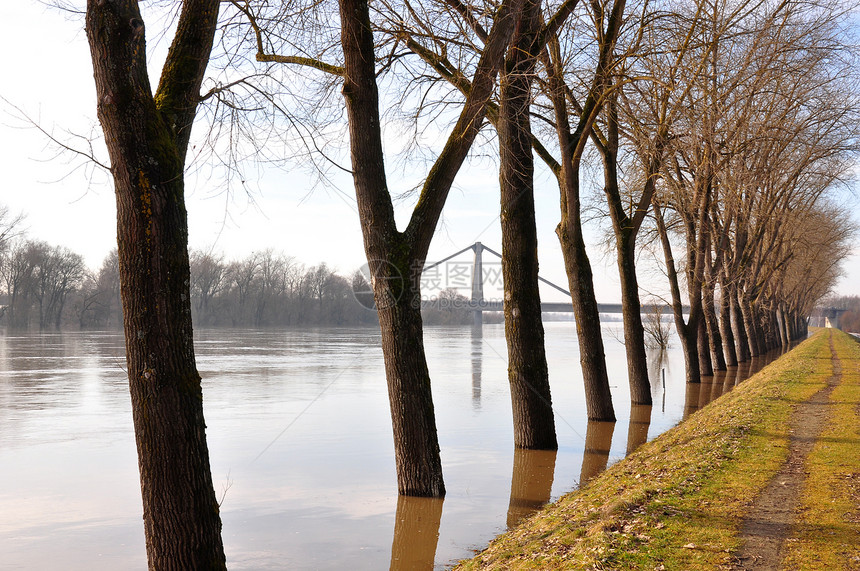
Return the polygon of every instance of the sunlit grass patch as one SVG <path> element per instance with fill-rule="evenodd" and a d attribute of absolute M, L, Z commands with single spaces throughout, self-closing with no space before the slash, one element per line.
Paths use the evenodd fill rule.
<path fill-rule="evenodd" d="M 792 535 L 787 545 L 787 555 L 783 567 L 793 569 L 860 569 L 860 359 L 860 345 L 841 333 L 834 337 L 834 345 L 842 363 L 842 382 L 831 394 L 831 415 L 825 428 L 807 460 L 807 478 Z"/>

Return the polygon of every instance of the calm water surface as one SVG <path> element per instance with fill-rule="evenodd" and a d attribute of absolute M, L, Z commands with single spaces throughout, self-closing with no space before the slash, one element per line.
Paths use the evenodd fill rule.
<path fill-rule="evenodd" d="M 223 536 L 230 569 L 406 569 L 444 567 L 471 554 L 547 500 L 557 498 L 646 440 L 659 434 L 763 365 L 763 359 L 699 385 L 685 386 L 681 352 L 671 349 L 662 363 L 652 362 L 653 407 L 630 407 L 623 348 L 618 324 L 605 324 L 606 351 L 619 423 L 586 423 L 574 324 L 546 323 L 546 339 L 559 444 L 559 453 L 514 451 L 503 325 L 485 325 L 482 334 L 467 328 L 425 328 L 425 333 L 447 491 L 445 501 L 397 497 L 389 409 L 377 328 L 338 328 L 282 331 L 204 330 L 197 333 L 196 351 L 202 376 L 213 478 L 222 506 Z M 16 333 L 0 331 L 0 569 L 146 569 L 139 486 L 122 336 L 117 333 Z"/>

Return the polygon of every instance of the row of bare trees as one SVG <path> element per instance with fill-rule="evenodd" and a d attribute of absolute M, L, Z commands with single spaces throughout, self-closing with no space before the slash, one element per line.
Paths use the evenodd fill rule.
<path fill-rule="evenodd" d="M 364 276 L 358 271 L 348 279 L 338 274 L 324 263 L 310 268 L 288 256 L 266 250 L 237 261 L 227 262 L 221 256 L 199 251 L 191 252 L 191 288 L 192 310 L 195 324 L 199 326 L 251 326 L 256 327 L 314 325 L 350 325 L 375 323 L 375 314 L 356 302 L 354 291 L 364 285 Z"/>
<path fill-rule="evenodd" d="M 687 81 L 688 87 L 658 152 L 655 146 L 643 153 L 641 140 L 633 139 L 642 162 L 658 159 L 662 164 L 652 205 L 669 278 L 676 323 L 686 357 L 688 381 L 696 382 L 699 377 L 785 344 L 805 332 L 804 317 L 834 282 L 838 261 L 844 257 L 853 231 L 851 219 L 828 203 L 828 197 L 848 175 L 857 153 L 855 71 L 845 63 L 851 59 L 838 26 L 847 17 L 843 7 L 832 9 L 804 3 L 705 5 L 698 45 L 690 49 L 702 67 Z M 676 237 L 684 259 L 676 266 L 672 238 Z M 689 318 L 683 318 L 681 289 L 686 288 Z M 652 101 L 636 92 L 636 111 Z"/>
<path fill-rule="evenodd" d="M 223 327 L 251 327 L 376 324 L 375 313 L 356 302 L 354 289 L 365 285 L 364 276 L 358 271 L 348 280 L 324 264 L 308 267 L 287 256 L 267 250 L 238 261 L 225 262 L 223 257 L 199 251 L 191 252 L 191 289 L 192 311 L 196 326 Z M 89 271 L 80 255 L 64 247 L 22 237 L 5 243 L 0 252 L 0 300 L 3 310 L 1 323 L 15 329 L 56 329 L 62 326 L 75 326 L 81 329 L 115 329 L 122 325 L 118 259 L 116 249 L 107 256 L 98 271 Z M 454 317 L 437 311 L 433 315 L 439 323 Z"/>
<path fill-rule="evenodd" d="M 558 181 L 560 209 L 559 238 L 572 296 L 589 419 L 615 420 L 583 223 L 589 187 L 602 186 L 621 278 L 631 401 L 650 404 L 636 256 L 650 244 L 661 250 L 689 381 L 803 334 L 808 309 L 831 286 L 851 225 L 827 198 L 849 172 L 857 151 L 857 85 L 846 27 L 851 7 L 815 1 L 695 0 L 672 2 L 489 0 L 421 0 L 290 2 L 187 0 L 177 7 L 175 34 L 156 90 L 150 89 L 143 20 L 136 0 L 87 0 L 87 33 L 92 51 L 100 119 L 106 135 L 118 202 L 119 254 L 129 376 L 138 446 L 150 567 L 217 568 L 225 563 L 209 470 L 200 389 L 191 336 L 191 283 L 183 184 L 192 126 L 201 102 L 212 127 L 202 141 L 235 173 L 247 156 L 269 162 L 302 158 L 324 170 L 342 158 L 346 142 L 378 317 L 390 399 L 399 492 L 440 497 L 445 491 L 422 329 L 420 275 L 413 269 L 422 267 L 453 181 L 475 146 L 492 140 L 499 150 L 506 331 L 516 447 L 557 447 L 539 309 L 534 208 L 535 155 Z M 388 180 L 399 158 L 405 160 L 403 192 L 393 191 Z M 395 199 L 412 197 L 407 218 L 395 216 Z M 213 75 L 201 93 L 210 59 Z M 598 163 L 603 177 L 583 165 Z"/>
<path fill-rule="evenodd" d="M 86 275 L 86 268 L 82 257 L 62 246 L 51 246 L 43 241 L 17 240 L 3 246 L 0 252 L 0 291 L 5 302 L 2 316 L 5 323 L 17 328 L 38 327 L 42 329 L 59 327 L 69 310 L 69 302 L 83 285 Z"/>

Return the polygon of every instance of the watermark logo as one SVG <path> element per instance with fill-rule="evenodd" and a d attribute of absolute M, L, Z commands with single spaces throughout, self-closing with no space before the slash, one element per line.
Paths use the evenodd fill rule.
<path fill-rule="evenodd" d="M 376 260 L 362 266 L 353 279 L 352 288 L 353 295 L 357 302 L 365 308 L 373 310 L 392 307 L 396 304 L 405 287 L 404 278 L 398 269 L 392 264 L 384 260 Z M 381 280 L 388 282 L 389 287 L 378 289 L 385 298 L 381 301 L 376 299 L 374 285 Z"/>
<path fill-rule="evenodd" d="M 421 291 L 436 291 L 453 290 L 463 293 L 471 292 L 473 286 L 475 266 L 470 262 L 449 261 L 439 264 L 428 264 L 422 272 L 419 268 L 417 273 L 420 277 Z M 487 263 L 482 263 L 482 284 L 484 289 L 497 290 L 503 289 L 502 267 L 500 262 Z"/>

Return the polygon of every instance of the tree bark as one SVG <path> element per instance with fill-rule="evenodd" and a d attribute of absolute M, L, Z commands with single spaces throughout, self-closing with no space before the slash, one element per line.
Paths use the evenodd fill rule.
<path fill-rule="evenodd" d="M 382 335 L 382 343 L 391 412 L 399 493 L 404 495 L 436 497 L 444 496 L 445 492 L 430 381 L 423 344 L 423 329 L 420 311 L 420 293 L 414 284 L 409 284 L 403 292 L 389 290 L 376 299 Z M 393 295 L 398 297 L 391 303 Z"/>
<path fill-rule="evenodd" d="M 199 91 L 211 49 L 218 12 L 218 0 L 190 0 L 184 3 L 156 96 L 152 96 L 146 65 L 144 24 L 136 0 L 89 1 L 87 7 L 87 33 L 91 49 L 98 102 L 98 112 L 110 155 L 117 203 L 117 233 L 128 372 L 140 472 L 147 551 L 150 569 L 224 569 L 225 565 L 219 510 L 212 483 L 203 414 L 201 381 L 194 357 L 189 285 L 190 281 L 183 174 L 185 157 Z"/>
<path fill-rule="evenodd" d="M 715 288 L 708 278 L 703 285 L 703 307 L 705 322 L 707 329 L 710 353 L 714 370 L 723 371 L 727 370 L 726 358 L 723 351 L 723 341 L 716 311 L 715 296 Z"/>
<path fill-rule="evenodd" d="M 741 309 L 740 298 L 737 286 L 731 286 L 728 294 L 730 299 L 732 324 L 738 360 L 739 363 L 746 362 L 751 358 L 750 351 L 750 343 L 744 321 L 743 313 Z"/>
<path fill-rule="evenodd" d="M 642 321 L 635 255 L 636 238 L 654 193 L 656 172 L 661 161 L 665 131 L 662 127 L 658 130 L 654 153 L 648 163 L 649 171 L 635 213 L 631 216 L 625 211 L 621 196 L 618 178 L 618 164 L 619 130 L 616 103 L 617 96 L 609 96 L 606 108 L 606 139 L 601 141 L 597 136 L 592 137 L 602 156 L 604 169 L 604 188 L 616 243 L 616 256 L 620 279 L 624 337 L 631 404 L 646 405 L 652 404 L 645 343 L 644 327 Z"/>
<path fill-rule="evenodd" d="M 353 176 L 365 250 L 372 277 L 372 285 L 379 318 L 393 426 L 398 486 L 400 494 L 420 496 L 441 496 L 445 495 L 429 378 L 424 350 L 421 316 L 420 276 L 433 234 L 453 181 L 481 127 L 497 73 L 503 62 L 514 26 L 522 7 L 522 0 L 505 0 L 499 8 L 460 115 L 445 146 L 427 176 L 407 227 L 402 233 L 397 228 L 392 200 L 387 187 L 379 110 L 379 98 L 376 78 L 374 41 L 367 0 L 340 0 L 341 40 L 344 56 L 343 92 L 349 124 Z"/>
<path fill-rule="evenodd" d="M 660 206 L 654 201 L 653 207 L 659 238 L 662 245 L 671 294 L 674 320 L 678 334 L 681 340 L 682 350 L 685 360 L 686 383 L 699 383 L 701 379 L 697 345 L 701 295 L 695 297 L 691 294 L 689 299 L 691 304 L 689 318 L 686 323 L 683 318 L 683 307 L 677 271 L 667 229 Z"/>
<path fill-rule="evenodd" d="M 739 288 L 738 293 L 738 303 L 741 313 L 743 321 L 744 329 L 747 333 L 747 339 L 750 358 L 759 356 L 763 351 L 763 347 L 760 346 L 760 336 L 756 328 L 756 322 L 751 301 L 747 295 Z"/>
<path fill-rule="evenodd" d="M 620 279 L 624 336 L 631 403 L 635 405 L 652 405 L 652 400 L 650 382 L 648 376 L 644 331 L 641 312 L 642 311 L 635 265 L 635 233 L 622 231 L 616 234 L 616 253 Z"/>
<path fill-rule="evenodd" d="M 724 272 L 720 271 L 720 306 L 719 325 L 723 346 L 723 351 L 727 366 L 737 366 L 738 362 L 738 357 L 735 348 L 735 341 L 731 323 L 732 310 L 731 299 L 731 295 Z"/>
<path fill-rule="evenodd" d="M 578 196 L 576 196 L 575 204 L 562 210 L 562 220 L 556 230 L 562 247 L 575 316 L 588 419 L 594 421 L 616 421 L 609 384 L 598 309 L 593 284 L 593 276 L 587 254 L 581 227 Z M 574 198 L 573 194 L 578 195 L 579 183 L 579 176 L 577 171 L 563 192 L 570 192 L 567 202 Z"/>
<path fill-rule="evenodd" d="M 527 0 L 506 61 L 505 70 L 500 79 L 500 102 L 498 128 L 500 152 L 501 223 L 502 235 L 502 268 L 505 292 L 504 297 L 505 332 L 508 352 L 508 375 L 511 393 L 514 427 L 514 443 L 517 448 L 554 450 L 558 447 L 555 429 L 545 350 L 538 277 L 537 231 L 535 222 L 532 141 L 530 118 L 531 86 L 537 52 L 542 46 L 536 44 L 541 26 L 539 1 Z"/>
<path fill-rule="evenodd" d="M 697 320 L 698 324 L 698 332 L 696 342 L 699 364 L 700 374 L 703 376 L 713 376 L 714 372 L 710 349 L 711 345 L 711 341 L 709 337 L 709 332 L 706 323 L 706 318 L 703 310 L 700 309 L 700 313 Z"/>

